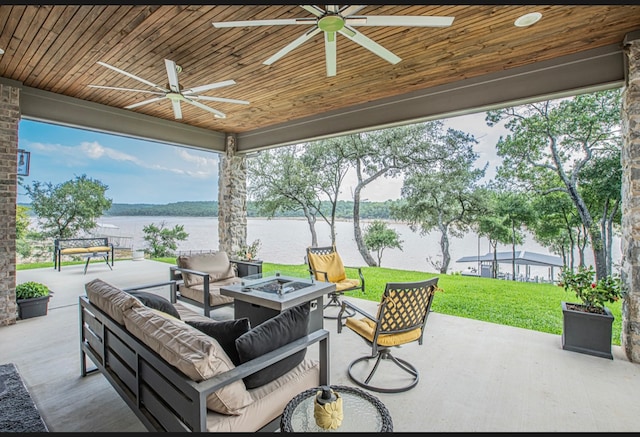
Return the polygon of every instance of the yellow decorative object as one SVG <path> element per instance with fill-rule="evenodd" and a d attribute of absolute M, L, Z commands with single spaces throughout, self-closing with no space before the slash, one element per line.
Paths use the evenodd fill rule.
<path fill-rule="evenodd" d="M 318 391 L 315 404 L 314 402 L 314 417 L 317 425 L 321 428 L 335 430 L 342 424 L 343 418 L 343 412 L 342 397 L 337 393 L 332 390 L 327 390 L 326 388 Z M 331 400 L 328 403 L 327 400 Z"/>

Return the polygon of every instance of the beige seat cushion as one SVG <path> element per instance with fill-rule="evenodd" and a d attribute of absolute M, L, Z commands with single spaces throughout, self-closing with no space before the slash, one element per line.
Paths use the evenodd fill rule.
<path fill-rule="evenodd" d="M 233 303 L 234 299 L 228 296 L 224 296 L 220 294 L 220 287 L 223 286 L 236 284 L 242 282 L 241 278 L 236 277 L 232 277 L 209 284 L 210 306 L 213 307 Z M 204 303 L 204 284 L 199 284 L 191 287 L 183 286 L 180 287 L 180 294 L 185 297 L 195 300 L 201 303 Z"/>
<path fill-rule="evenodd" d="M 317 360 L 305 359 L 293 369 L 280 377 L 260 387 L 248 391 L 254 401 L 242 410 L 241 415 L 231 416 L 226 416 L 213 412 L 207 412 L 207 431 L 212 432 L 255 432 L 269 423 L 281 414 L 289 401 L 298 394 L 309 389 L 320 385 L 320 366 Z"/>
<path fill-rule="evenodd" d="M 162 315 L 143 306 L 131 309 L 125 312 L 124 320 L 126 329 L 156 352 L 170 364 L 177 368 L 194 381 L 199 382 L 228 371 L 235 367 L 231 360 L 217 341 L 182 321 L 169 316 Z M 207 399 L 207 407 L 212 410 L 224 414 L 234 415 L 253 401 L 242 380 L 238 380 L 209 395 Z"/>
<path fill-rule="evenodd" d="M 124 325 L 124 313 L 131 308 L 140 307 L 145 307 L 142 303 L 133 296 L 110 284 L 98 278 L 85 284 L 85 288 L 86 294 L 90 302 L 102 310 L 119 324 Z"/>
<path fill-rule="evenodd" d="M 182 255 L 177 258 L 177 266 L 183 268 L 208 273 L 211 282 L 215 282 L 229 278 L 236 277 L 237 273 L 234 264 L 230 263 L 227 253 L 224 250 L 212 253 L 207 253 L 191 255 Z M 203 283 L 204 277 L 188 273 L 183 273 L 184 284 L 188 287 L 192 287 Z"/>

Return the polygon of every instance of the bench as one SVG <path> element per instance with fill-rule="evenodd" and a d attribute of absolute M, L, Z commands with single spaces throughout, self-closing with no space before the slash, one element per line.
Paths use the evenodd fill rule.
<path fill-rule="evenodd" d="M 221 363 L 229 358 L 222 352 L 209 358 L 221 372 L 207 379 L 196 380 L 167 361 L 165 351 L 175 342 L 155 344 L 142 339 L 128 328 L 140 326 L 131 315 L 141 309 L 127 309 L 123 293 L 166 285 L 171 287 L 171 302 L 175 302 L 175 281 L 146 285 L 119 290 L 97 280 L 87 284 L 87 294 L 92 297 L 98 289 L 103 292 L 103 297 L 92 302 L 88 296 L 79 296 L 80 349 L 81 353 L 81 377 L 98 372 L 104 376 L 149 431 L 176 432 L 237 432 L 278 431 L 282 411 L 288 402 L 298 393 L 316 386 L 329 384 L 329 332 L 322 328 L 240 365 L 224 367 Z M 312 345 L 318 346 L 319 360 L 305 359 L 293 369 L 273 381 L 254 389 L 244 389 L 243 379 L 299 352 Z M 212 394 L 227 390 L 226 398 L 237 396 L 230 391 L 238 389 L 234 385 L 241 384 L 240 391 L 249 393 L 251 402 L 235 414 L 223 414 L 212 410 L 208 400 Z M 210 320 L 177 303 L 173 303 L 183 320 L 172 321 L 169 315 L 163 323 L 181 327 L 196 336 L 204 335 L 185 324 L 185 319 Z M 190 348 L 184 351 L 194 357 L 199 349 Z M 174 338 L 185 340 L 185 335 L 179 335 Z M 95 366 L 89 369 L 87 361 Z"/>
<path fill-rule="evenodd" d="M 61 259 L 62 255 L 79 256 L 87 256 L 87 263 L 85 266 L 85 272 L 91 257 L 101 255 L 109 266 L 109 254 L 111 258 L 110 268 L 114 263 L 114 245 L 108 242 L 108 237 L 92 237 L 88 238 L 75 238 L 55 239 L 54 244 L 54 269 L 61 270 Z"/>

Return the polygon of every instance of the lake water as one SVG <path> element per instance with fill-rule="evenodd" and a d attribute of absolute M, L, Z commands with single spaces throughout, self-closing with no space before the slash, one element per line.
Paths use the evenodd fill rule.
<path fill-rule="evenodd" d="M 114 216 L 101 218 L 99 221 L 108 235 L 132 237 L 134 249 L 144 249 L 145 243 L 143 237 L 143 227 L 151 223 L 158 225 L 163 222 L 170 228 L 181 224 L 189 235 L 187 240 L 178 242 L 178 250 L 201 250 L 218 249 L 218 217 L 164 217 Z M 247 218 L 247 241 L 251 244 L 256 238 L 261 240 L 262 246 L 258 254 L 259 258 L 267 262 L 287 264 L 304 264 L 305 249 L 312 243 L 307 221 L 300 219 L 269 219 Z M 407 224 L 389 222 L 389 226 L 399 233 L 403 249 L 385 249 L 382 258 L 382 267 L 431 272 L 437 272 L 428 259 L 441 259 L 439 242 L 440 234 L 433 232 L 425 236 L 412 232 Z M 477 267 L 477 263 L 457 263 L 456 260 L 464 256 L 483 255 L 491 251 L 487 238 L 479 238 L 473 232 L 462 238 L 450 237 L 450 254 L 452 259 L 448 272 L 464 271 L 471 267 Z M 366 265 L 357 249 L 353 234 L 353 223 L 349 221 L 340 221 L 336 227 L 337 237 L 336 246 L 346 266 L 362 266 Z M 515 249 L 552 255 L 549 251 L 537 243 L 531 236 L 527 236 L 524 244 Z M 329 226 L 325 223 L 317 223 L 318 245 L 330 245 Z M 549 279 L 549 268 L 531 266 L 530 276 Z M 621 256 L 619 239 L 615 239 L 614 248 L 618 248 L 614 256 L 614 262 L 619 261 Z M 511 273 L 511 264 L 500 264 L 500 271 Z M 498 245 L 498 252 L 511 251 L 511 247 L 507 245 Z M 587 263 L 592 263 L 592 254 L 587 250 Z M 369 222 L 363 220 L 362 225 L 363 230 Z M 559 268 L 554 268 L 554 278 L 559 272 Z M 520 270 L 524 274 L 524 265 Z"/>

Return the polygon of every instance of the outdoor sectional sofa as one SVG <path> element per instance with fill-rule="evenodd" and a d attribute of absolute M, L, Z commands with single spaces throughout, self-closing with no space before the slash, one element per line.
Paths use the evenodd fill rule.
<path fill-rule="evenodd" d="M 237 432 L 274 431 L 278 430 L 280 417 L 287 403 L 299 393 L 314 387 L 329 384 L 329 332 L 322 329 L 307 334 L 307 320 L 301 316 L 309 311 L 301 306 L 289 314 L 283 313 L 245 332 L 235 340 L 239 362 L 236 366 L 223 347 L 229 347 L 229 339 L 219 337 L 219 341 L 191 325 L 206 326 L 225 323 L 207 318 L 174 301 L 170 311 L 135 296 L 140 290 L 168 285 L 175 296 L 175 281 L 132 288 L 125 291 L 96 278 L 85 285 L 86 295 L 79 298 L 81 373 L 83 377 L 98 371 L 103 374 L 149 431 Z M 318 344 L 318 359 L 305 357 L 306 347 Z M 299 326 L 305 326 L 302 335 L 293 341 L 287 333 L 299 330 Z M 225 321 L 236 329 L 243 320 Z M 87 357 L 95 364 L 95 368 L 88 369 Z"/>

